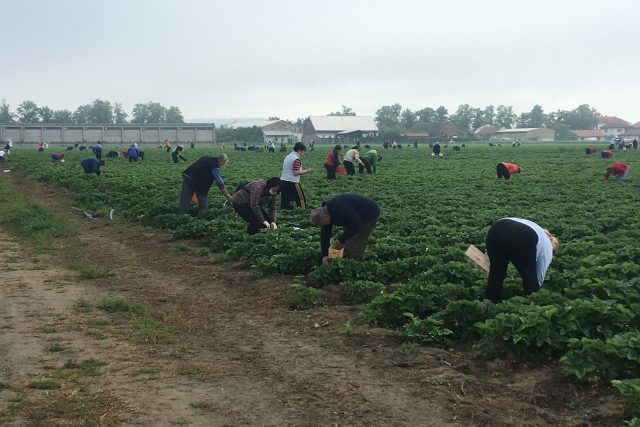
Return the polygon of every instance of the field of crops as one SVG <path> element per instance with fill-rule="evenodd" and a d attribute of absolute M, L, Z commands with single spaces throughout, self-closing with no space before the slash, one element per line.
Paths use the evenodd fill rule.
<path fill-rule="evenodd" d="M 426 147 L 380 150 L 383 158 L 378 175 L 341 176 L 335 181 L 326 181 L 322 163 L 330 147 L 318 145 L 303 158 L 303 165 L 315 170 L 301 181 L 311 208 L 319 206 L 321 201 L 339 193 L 356 192 L 378 201 L 382 211 L 380 221 L 372 236 L 364 263 L 342 260 L 319 266 L 319 230 L 309 223 L 309 210 L 278 211 L 278 230 L 246 236 L 243 223 L 214 188 L 210 194 L 210 209 L 194 215 L 176 215 L 183 164 L 175 165 L 165 151 L 146 147 L 146 160 L 138 163 L 107 159 L 104 176 L 85 178 L 78 162 L 89 153 L 67 152 L 65 164 L 51 162 L 48 154 L 29 149 L 15 149 L 8 163 L 41 181 L 68 188 L 77 195 L 78 207 L 104 213 L 113 207 L 117 217 L 171 230 L 176 238 L 207 238 L 213 250 L 244 261 L 259 274 L 282 274 L 303 276 L 300 282 L 319 287 L 329 284 L 342 284 L 351 303 L 362 303 L 362 321 L 403 330 L 407 337 L 427 344 L 470 343 L 488 354 L 509 354 L 532 360 L 559 359 L 568 373 L 597 384 L 612 381 L 627 399 L 629 416 L 637 415 L 640 405 L 640 224 L 638 217 L 640 205 L 640 150 L 616 151 L 614 159 L 631 164 L 629 176 L 624 182 L 602 180 L 603 171 L 611 161 L 584 154 L 585 144 L 527 144 L 515 149 L 510 146 L 492 147 L 477 143 L 457 152 L 445 147 L 443 158 L 433 158 Z M 492 222 L 507 215 L 528 218 L 549 229 L 562 243 L 550 267 L 542 290 L 527 298 L 521 296 L 520 278 L 511 266 L 503 289 L 508 299 L 497 305 L 484 300 L 485 277 L 464 261 L 463 252 L 470 243 L 484 250 L 484 239 Z M 252 179 L 279 176 L 284 154 L 229 151 L 230 163 L 221 170 L 229 189 Z M 518 163 L 524 172 L 507 181 L 496 179 L 495 166 L 500 160 Z M 218 153 L 220 148 L 204 147 L 184 152 L 190 162 L 205 154 Z"/>

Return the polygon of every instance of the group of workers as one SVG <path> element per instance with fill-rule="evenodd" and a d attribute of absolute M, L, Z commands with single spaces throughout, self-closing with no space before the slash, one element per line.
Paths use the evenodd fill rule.
<path fill-rule="evenodd" d="M 327 174 L 327 179 L 330 180 L 336 179 L 336 172 L 344 172 L 351 176 L 355 175 L 355 165 L 357 162 L 359 174 L 363 174 L 366 169 L 367 174 L 377 173 L 378 163 L 382 161 L 382 156 L 378 154 L 377 150 L 373 149 L 367 151 L 364 155 L 360 155 L 361 146 L 357 145 L 347 150 L 341 164 L 340 159 L 340 152 L 342 149 L 342 145 L 337 145 L 329 153 L 326 158 L 324 164 Z M 344 167 L 344 171 L 339 170 L 341 166 Z"/>

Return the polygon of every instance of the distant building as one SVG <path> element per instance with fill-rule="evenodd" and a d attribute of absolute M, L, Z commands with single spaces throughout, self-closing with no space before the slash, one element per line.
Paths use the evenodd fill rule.
<path fill-rule="evenodd" d="M 555 133 L 553 130 L 543 127 L 539 128 L 525 128 L 503 129 L 496 132 L 496 140 L 509 140 L 518 139 L 522 141 L 553 141 L 555 138 Z"/>
<path fill-rule="evenodd" d="M 343 140 L 349 141 L 354 139 L 378 136 L 379 130 L 372 116 L 309 116 L 305 121 L 303 125 L 303 142 L 307 143 L 314 142 L 337 142 Z"/>
<path fill-rule="evenodd" d="M 284 120 L 279 120 L 270 123 L 262 127 L 263 137 L 265 143 L 272 142 L 277 143 L 298 142 L 302 142 L 302 128 L 294 124 Z"/>
<path fill-rule="evenodd" d="M 14 123 L 10 124 L 0 124 L 0 141 L 9 138 L 18 143 L 34 144 L 44 142 L 56 144 L 94 143 L 98 141 L 114 144 L 147 143 L 161 144 L 166 138 L 174 143 L 214 143 L 216 139 L 216 129 L 214 124 L 201 123 L 157 124 L 57 124 L 50 123 L 28 124 Z"/>
<path fill-rule="evenodd" d="M 482 140 L 490 140 L 495 139 L 496 132 L 504 128 L 499 126 L 483 125 L 474 131 L 474 135 L 477 139 Z"/>
<path fill-rule="evenodd" d="M 409 138 L 430 137 L 457 137 L 460 133 L 459 129 L 453 122 L 439 123 L 428 123 L 421 121 L 418 121 L 402 135 Z"/>
<path fill-rule="evenodd" d="M 600 129 L 604 126 L 607 125 L 621 125 L 628 126 L 631 124 L 630 123 L 616 116 L 599 116 L 597 117 L 598 123 L 597 128 Z"/>
<path fill-rule="evenodd" d="M 628 130 L 632 129 L 632 125 L 619 122 L 617 123 L 609 123 L 605 124 L 598 129 L 604 131 L 605 137 L 609 138 L 617 136 L 622 135 Z"/>
<path fill-rule="evenodd" d="M 640 127 L 634 127 L 627 129 L 627 131 L 621 136 L 628 140 L 639 139 L 640 141 Z"/>
<path fill-rule="evenodd" d="M 631 125 L 634 128 L 640 128 L 640 121 Z"/>
<path fill-rule="evenodd" d="M 601 129 L 590 129 L 586 130 L 574 130 L 571 132 L 575 133 L 580 141 L 596 141 L 605 140 L 606 138 L 604 131 Z"/>

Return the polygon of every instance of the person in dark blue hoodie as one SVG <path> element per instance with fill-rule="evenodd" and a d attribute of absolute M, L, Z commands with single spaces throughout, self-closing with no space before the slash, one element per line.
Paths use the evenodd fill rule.
<path fill-rule="evenodd" d="M 84 171 L 87 176 L 91 173 L 95 173 L 100 177 L 101 173 L 100 167 L 105 165 L 105 159 L 99 159 L 92 157 L 83 159 L 80 163 Z"/>
<path fill-rule="evenodd" d="M 344 257 L 360 261 L 363 259 L 369 236 L 376 226 L 380 212 L 379 206 L 375 201 L 357 194 L 348 193 L 336 196 L 322 203 L 322 207 L 315 209 L 311 212 L 311 222 L 315 225 L 321 226 L 321 238 L 322 262 L 325 263 L 329 261 L 328 252 L 332 229 L 333 225 L 344 226 L 344 231 L 331 246 L 332 249 L 344 249 Z"/>
<path fill-rule="evenodd" d="M 92 148 L 92 150 L 94 153 L 97 159 L 101 159 L 102 153 L 103 148 L 99 140 Z"/>
<path fill-rule="evenodd" d="M 140 156 L 140 153 L 137 147 L 137 143 L 133 143 L 129 148 L 127 154 L 127 156 L 130 162 L 137 162 Z"/>

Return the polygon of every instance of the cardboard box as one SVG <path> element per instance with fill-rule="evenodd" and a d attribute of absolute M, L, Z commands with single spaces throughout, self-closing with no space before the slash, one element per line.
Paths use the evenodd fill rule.
<path fill-rule="evenodd" d="M 482 272 L 487 278 L 489 274 L 490 264 L 489 257 L 473 245 L 470 245 L 466 251 L 464 255 L 466 260 L 472 265 Z"/>

